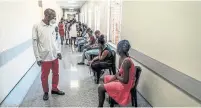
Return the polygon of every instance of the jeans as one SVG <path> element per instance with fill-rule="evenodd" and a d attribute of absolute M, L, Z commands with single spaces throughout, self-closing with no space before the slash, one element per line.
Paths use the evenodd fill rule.
<path fill-rule="evenodd" d="M 85 40 L 82 40 L 78 41 L 78 45 L 77 43 L 78 47 L 78 51 L 82 50 L 81 49 L 81 46 L 85 44 L 87 41 Z"/>
<path fill-rule="evenodd" d="M 99 49 L 92 49 L 90 50 L 89 50 L 85 52 L 85 56 L 87 60 L 91 60 L 90 56 L 92 55 L 97 56 L 99 55 Z"/>
<path fill-rule="evenodd" d="M 87 60 L 90 60 L 90 56 L 93 55 L 97 55 L 97 57 L 99 53 L 99 49 L 95 49 L 89 50 L 85 49 L 83 50 L 82 61 L 80 62 L 84 62 L 85 58 L 87 58 Z"/>
<path fill-rule="evenodd" d="M 61 45 L 63 45 L 64 37 L 65 36 L 60 36 L 61 40 Z"/>

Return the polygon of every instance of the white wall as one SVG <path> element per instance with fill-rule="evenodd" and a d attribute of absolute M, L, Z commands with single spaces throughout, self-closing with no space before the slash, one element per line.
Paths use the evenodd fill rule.
<path fill-rule="evenodd" d="M 132 49 L 133 48 L 161 62 L 194 78 L 201 81 L 201 47 L 200 49 L 201 44 L 200 39 L 201 41 L 201 2 L 179 2 L 163 1 L 159 2 L 155 1 L 145 1 L 141 2 L 137 1 L 124 1 L 122 9 L 122 16 L 121 39 L 128 39 L 132 45 Z M 155 107 L 160 106 L 201 106 L 201 105 L 181 91 L 143 67 L 142 76 L 140 80 L 139 89 L 140 93 Z"/>
<path fill-rule="evenodd" d="M 30 1 L 12 1 L 8 2 L 4 1 L 0 1 L 0 20 L 0 52 L 2 52 L 15 46 L 21 44 L 21 43 L 26 41 L 29 39 L 31 39 L 31 33 L 33 24 L 39 21 L 41 16 L 40 12 L 40 8 L 38 6 L 37 1 L 33 0 L 28 0 Z"/>
<path fill-rule="evenodd" d="M 200 32 L 201 26 L 201 2 L 153 2 L 155 1 L 149 2 L 143 2 L 127 1 L 123 3 L 123 11 L 122 32 L 121 37 L 131 40 L 132 47 L 145 54 L 161 62 L 198 80 L 201 81 L 201 48 L 200 49 L 201 44 L 200 39 L 201 41 L 201 30 Z"/>
<path fill-rule="evenodd" d="M 26 41 L 31 39 L 32 29 L 33 24 L 40 21 L 42 15 L 41 8 L 38 7 L 38 2 L 35 0 L 23 0 L 19 1 L 0 1 L 0 30 L 0 52 L 5 51 L 18 45 Z M 30 47 L 14 58 L 7 63 L 0 67 L 0 102 L 4 99 L 17 83 L 28 70 L 31 67 L 35 60 L 33 53 L 32 47 L 30 45 Z M 12 52 L 10 53 L 14 53 L 16 52 Z"/>

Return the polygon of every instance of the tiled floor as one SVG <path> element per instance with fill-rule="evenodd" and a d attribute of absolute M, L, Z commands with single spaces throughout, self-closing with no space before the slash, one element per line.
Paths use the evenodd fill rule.
<path fill-rule="evenodd" d="M 39 74 L 38 76 L 28 92 L 21 105 L 19 106 L 24 107 L 70 107 L 68 106 L 75 107 L 96 107 L 98 104 L 98 98 L 97 89 L 98 85 L 94 84 L 92 75 L 90 75 L 88 66 L 78 66 L 77 63 L 81 58 L 81 53 L 74 51 L 73 52 L 74 48 L 70 48 L 69 46 L 62 46 L 63 58 L 64 59 L 60 61 L 60 79 L 59 88 L 64 91 L 67 94 L 63 96 L 50 95 L 50 97 L 48 101 L 43 101 L 42 99 L 43 93 L 41 85 L 40 76 Z M 150 106 L 139 94 L 138 96 L 138 106 L 143 107 L 150 107 Z M 106 100 L 104 106 L 108 108 L 109 105 L 107 101 Z M 49 77 L 49 84 L 51 84 L 51 74 Z"/>

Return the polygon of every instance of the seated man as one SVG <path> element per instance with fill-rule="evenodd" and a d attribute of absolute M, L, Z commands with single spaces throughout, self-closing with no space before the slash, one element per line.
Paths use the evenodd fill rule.
<path fill-rule="evenodd" d="M 98 38 L 99 50 L 99 56 L 95 57 L 91 62 L 91 67 L 94 72 L 96 76 L 96 81 L 97 85 L 99 83 L 99 79 L 101 74 L 101 70 L 104 69 L 108 68 L 109 65 L 107 64 L 112 63 L 112 59 L 113 57 L 112 52 L 108 45 L 106 44 L 105 43 L 104 36 L 102 35 Z"/>
<path fill-rule="evenodd" d="M 95 44 L 89 47 L 87 48 L 89 49 L 85 49 L 82 57 L 82 61 L 79 63 L 77 64 L 80 65 L 84 65 L 84 61 L 86 57 L 88 60 L 91 60 L 90 56 L 93 55 L 98 56 L 99 52 L 98 39 L 98 38 L 101 34 L 99 30 L 96 30 L 95 32 L 96 40 Z"/>
<path fill-rule="evenodd" d="M 135 79 L 134 77 L 136 73 L 134 64 L 130 57 L 129 56 L 128 51 L 129 53 L 130 46 L 129 42 L 127 40 L 123 40 L 119 42 L 117 46 L 117 54 L 120 56 L 119 61 L 119 73 L 116 73 L 116 75 L 106 75 L 104 78 L 104 84 L 99 85 L 98 89 L 99 103 L 98 107 L 103 107 L 104 102 L 105 98 L 105 92 L 120 105 L 122 106 L 126 106 L 130 102 L 131 98 L 130 90 L 131 90 L 135 83 Z"/>

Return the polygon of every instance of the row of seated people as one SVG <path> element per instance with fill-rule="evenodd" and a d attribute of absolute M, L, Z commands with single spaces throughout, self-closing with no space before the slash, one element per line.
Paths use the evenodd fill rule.
<path fill-rule="evenodd" d="M 105 93 L 106 93 L 116 102 L 120 105 L 125 106 L 129 103 L 132 97 L 130 92 L 133 87 L 134 87 L 136 79 L 136 77 L 134 77 L 136 73 L 135 65 L 129 56 L 130 44 L 127 40 L 123 40 L 118 43 L 117 48 L 117 53 L 120 57 L 119 60 L 118 71 L 117 73 L 113 72 L 113 75 L 107 75 L 103 77 L 103 84 L 100 84 L 98 88 L 99 103 L 98 107 L 103 107 L 104 102 L 105 98 Z M 110 65 L 108 64 L 114 63 L 113 58 L 114 56 L 112 51 L 110 47 L 106 43 L 104 35 L 101 35 L 100 31 L 96 31 L 95 34 L 97 38 L 96 49 L 89 49 L 85 48 L 83 53 L 82 60 L 79 64 L 80 65 L 84 65 L 85 56 L 89 61 L 89 65 L 92 69 L 95 74 L 97 84 L 99 83 L 99 79 L 102 73 L 102 70 L 107 69 L 108 69 Z M 93 50 L 95 51 L 97 56 L 92 59 L 91 61 L 90 56 L 90 55 Z"/>

